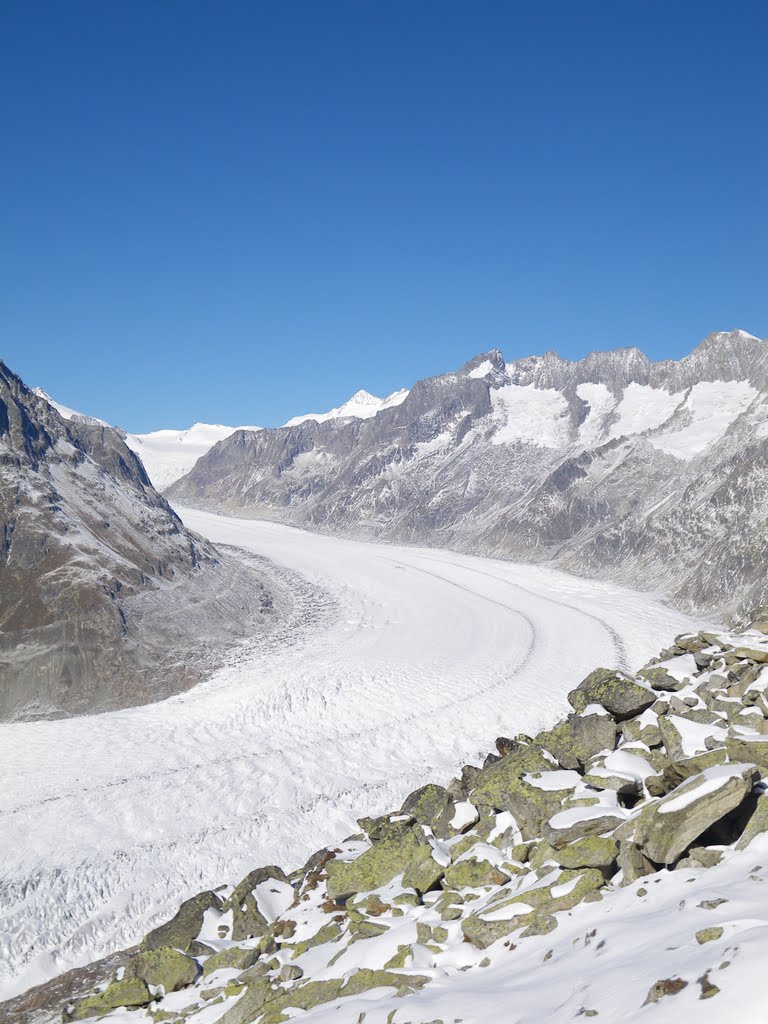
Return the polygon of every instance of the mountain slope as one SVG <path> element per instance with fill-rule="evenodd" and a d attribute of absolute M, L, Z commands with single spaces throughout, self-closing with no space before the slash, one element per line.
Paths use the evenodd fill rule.
<path fill-rule="evenodd" d="M 259 427 L 230 427 L 218 424 L 197 423 L 185 430 L 164 429 L 142 434 L 124 433 L 124 442 L 141 460 L 154 486 L 161 491 L 190 471 L 199 457 L 205 454 L 214 444 L 229 437 L 237 430 L 258 431 Z"/>
<path fill-rule="evenodd" d="M 683 608 L 727 618 L 761 602 L 768 592 L 762 568 L 768 549 L 768 344 L 741 331 L 712 335 L 682 360 L 653 363 L 636 349 L 594 353 L 574 363 L 553 353 L 506 363 L 498 350 L 477 356 L 457 372 L 417 382 L 400 403 L 365 419 L 310 420 L 253 435 L 239 432 L 215 446 L 167 492 L 170 499 L 204 508 L 269 518 L 353 536 L 422 543 L 517 559 L 550 560 L 571 571 L 666 593 Z"/>
<path fill-rule="evenodd" d="M 0 361 L 0 525 L 3 557 L 0 561 L 0 718 L 54 717 L 132 705 L 158 699 L 193 684 L 219 660 L 223 649 L 265 614 L 271 600 L 253 571 L 219 554 L 209 543 L 190 533 L 150 483 L 143 468 L 115 430 L 83 416 L 64 419 L 46 399 L 30 390 Z"/>

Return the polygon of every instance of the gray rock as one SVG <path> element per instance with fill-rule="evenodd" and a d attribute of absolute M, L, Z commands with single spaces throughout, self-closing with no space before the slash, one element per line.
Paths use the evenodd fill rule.
<path fill-rule="evenodd" d="M 172 919 L 148 933 L 141 943 L 141 949 L 146 951 L 166 947 L 171 947 L 186 952 L 198 937 L 202 926 L 205 911 L 209 909 L 222 909 L 222 901 L 214 891 L 205 891 L 184 902 Z"/>
<path fill-rule="evenodd" d="M 597 704 L 601 706 L 619 721 L 638 715 L 656 702 L 656 693 L 624 673 L 601 668 L 593 671 L 581 682 L 577 688 L 568 694 L 568 701 L 577 713 L 583 712 L 588 705 Z"/>
<path fill-rule="evenodd" d="M 572 714 L 564 721 L 549 730 L 539 733 L 534 741 L 553 755 L 564 769 L 583 769 L 595 755 L 605 750 L 612 751 L 615 747 L 617 731 L 617 724 L 609 713 L 584 715 Z"/>
<path fill-rule="evenodd" d="M 620 827 L 616 837 L 633 841 L 647 858 L 656 864 L 670 864 L 677 860 L 689 845 L 710 827 L 739 806 L 749 792 L 758 775 L 754 765 L 736 764 L 710 768 L 688 780 L 668 795 L 639 812 L 637 816 Z"/>
<path fill-rule="evenodd" d="M 251 871 L 234 889 L 225 907 L 233 913 L 232 939 L 236 942 L 263 935 L 269 923 L 259 907 L 258 899 L 254 891 L 258 885 L 273 880 L 287 884 L 289 880 L 280 867 L 269 865 Z"/>

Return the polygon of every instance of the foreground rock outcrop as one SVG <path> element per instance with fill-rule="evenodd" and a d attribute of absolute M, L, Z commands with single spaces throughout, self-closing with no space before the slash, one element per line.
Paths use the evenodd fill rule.
<path fill-rule="evenodd" d="M 255 572 L 187 530 L 167 503 L 152 487 L 141 464 L 114 429 L 83 417 L 65 420 L 45 398 L 31 391 L 0 361 L 0 705 L 0 720 L 58 717 L 147 703 L 188 687 L 212 670 L 224 650 L 247 631 L 262 628 L 271 618 L 272 598 Z"/>
<path fill-rule="evenodd" d="M 768 612 L 761 612 L 743 634 L 685 634 L 635 676 L 601 670 L 591 674 L 568 695 L 575 713 L 535 737 L 500 738 L 482 767 L 468 766 L 446 786 L 425 785 L 388 814 L 359 819 L 359 832 L 333 848 L 320 850 L 300 869 L 289 873 L 274 865 L 254 869 L 241 883 L 195 895 L 104 975 L 102 984 L 87 992 L 73 979 L 72 996 L 61 1009 L 64 1022 L 131 1012 L 131 1021 L 267 1024 L 298 1018 L 321 1022 L 402 1022 L 571 1020 L 583 1016 L 630 1020 L 651 1004 L 673 1008 L 658 1020 L 708 1019 L 700 1005 L 719 997 L 720 1012 L 746 1022 L 761 1020 L 762 994 L 754 961 L 768 931 L 768 768 Z"/>

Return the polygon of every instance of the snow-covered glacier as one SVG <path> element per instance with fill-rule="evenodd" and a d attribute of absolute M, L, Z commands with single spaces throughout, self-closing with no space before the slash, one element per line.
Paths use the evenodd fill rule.
<path fill-rule="evenodd" d="M 137 940 L 193 892 L 239 878 L 260 863 L 301 864 L 315 849 L 356 831 L 355 815 L 385 811 L 422 782 L 447 780 L 464 762 L 478 761 L 496 736 L 549 726 L 566 708 L 565 694 L 596 665 L 636 667 L 691 620 L 654 597 L 542 568 L 424 548 L 388 546 L 320 536 L 276 524 L 179 509 L 186 525 L 218 544 L 233 545 L 243 560 L 256 559 L 293 594 L 293 607 L 278 630 L 244 643 L 217 674 L 192 690 L 159 703 L 91 717 L 0 725 L 0 835 L 0 999 Z"/>

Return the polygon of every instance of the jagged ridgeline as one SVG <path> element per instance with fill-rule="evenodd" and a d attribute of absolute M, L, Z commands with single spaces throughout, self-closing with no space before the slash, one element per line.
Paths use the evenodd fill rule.
<path fill-rule="evenodd" d="M 270 1024 L 298 1018 L 314 1022 L 431 1022 L 464 1020 L 459 1008 L 471 999 L 472 1020 L 570 1020 L 580 1016 L 630 1020 L 649 1002 L 674 1006 L 674 1020 L 699 1019 L 697 1007 L 727 989 L 731 1006 L 759 1007 L 763 989 L 754 958 L 763 948 L 768 911 L 768 792 L 768 611 L 761 611 L 741 634 L 686 634 L 634 676 L 597 668 L 568 695 L 573 713 L 539 736 L 501 739 L 482 767 L 467 766 L 447 787 L 426 784 L 390 814 L 359 820 L 360 833 L 313 855 L 304 867 L 291 873 L 273 865 L 255 869 L 236 886 L 202 893 L 185 902 L 174 918 L 148 934 L 139 947 L 55 983 L 67 1022 L 135 1008 L 130 1021 Z M 536 989 L 533 1016 L 525 1016 L 526 984 Z M 515 1001 L 520 1017 L 501 1014 L 506 999 Z M 490 1010 L 500 998 L 498 1017 Z"/>
<path fill-rule="evenodd" d="M 271 616 L 272 599 L 255 571 L 225 555 L 187 529 L 150 482 L 139 459 L 128 449 L 116 429 L 83 417 L 65 421 L 47 400 L 32 391 L 0 361 L 0 626 L 0 719 L 53 718 L 148 703 L 189 687 L 214 670 L 225 648 L 244 634 L 264 627 Z"/>
<path fill-rule="evenodd" d="M 239 431 L 215 446 L 166 492 L 181 504 L 279 521 L 352 537 L 421 544 L 524 561 L 548 561 L 575 574 L 665 593 L 680 608 L 726 624 L 768 600 L 765 568 L 768 544 L 768 343 L 741 331 L 712 334 L 684 359 L 653 362 L 637 349 L 596 352 L 574 363 L 553 353 L 506 362 L 497 350 L 479 355 L 457 371 L 421 381 L 370 417 L 338 416 L 322 422 L 307 420 L 256 433 Z"/>

